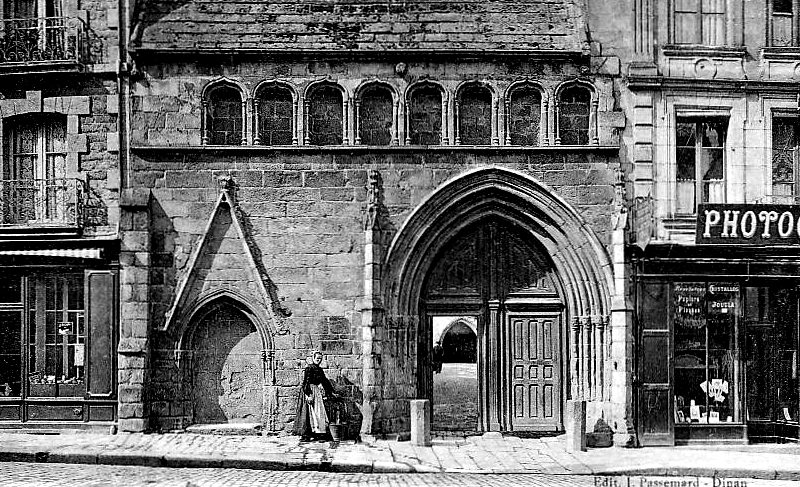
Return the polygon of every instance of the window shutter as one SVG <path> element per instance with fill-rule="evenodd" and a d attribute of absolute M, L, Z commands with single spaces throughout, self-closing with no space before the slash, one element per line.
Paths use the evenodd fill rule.
<path fill-rule="evenodd" d="M 87 356 L 88 360 L 86 376 L 87 386 L 87 397 L 112 397 L 115 392 L 114 382 L 117 338 L 115 332 L 116 328 L 117 290 L 117 272 L 109 270 L 103 271 L 90 270 L 85 273 L 85 302 L 87 330 Z"/>

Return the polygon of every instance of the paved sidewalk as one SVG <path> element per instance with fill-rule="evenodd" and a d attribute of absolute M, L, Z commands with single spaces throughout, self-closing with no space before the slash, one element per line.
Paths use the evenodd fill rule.
<path fill-rule="evenodd" d="M 434 440 L 433 447 L 417 447 L 406 441 L 381 440 L 370 444 L 350 442 L 335 444 L 331 442 L 301 443 L 294 436 L 227 436 L 188 433 L 107 435 L 66 433 L 53 435 L 12 433 L 0 433 L 0 461 L 13 461 L 180 467 L 217 467 L 280 470 L 308 470 L 373 473 L 445 472 L 454 473 L 512 473 L 638 475 L 680 475 L 792 480 L 800 480 L 800 445 L 761 445 L 734 447 L 686 447 L 629 449 L 619 448 L 591 449 L 587 452 L 566 452 L 564 437 L 528 439 L 492 434 L 467 438 Z"/>

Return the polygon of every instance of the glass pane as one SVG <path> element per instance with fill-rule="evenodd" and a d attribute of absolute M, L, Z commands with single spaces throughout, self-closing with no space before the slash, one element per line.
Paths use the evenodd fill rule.
<path fill-rule="evenodd" d="M 711 283 L 708 288 L 708 314 L 707 319 L 708 341 L 708 375 L 705 384 L 701 386 L 708 401 L 708 415 L 706 419 L 709 423 L 720 422 L 735 422 L 740 420 L 736 401 L 738 384 L 735 374 L 738 360 L 737 340 L 739 300 L 740 289 L 738 283 Z"/>
<path fill-rule="evenodd" d="M 240 145 L 242 141 L 242 100 L 238 91 L 229 87 L 221 87 L 213 90 L 209 98 L 208 117 L 208 125 L 209 143 L 217 145 Z"/>
<path fill-rule="evenodd" d="M 5 397 L 18 397 L 21 393 L 21 382 L 22 368 L 21 345 L 20 341 L 22 329 L 21 315 L 21 311 L 5 311 L 0 313 L 0 396 Z"/>
<path fill-rule="evenodd" d="M 21 277 L 5 271 L 6 276 L 0 282 L 0 302 L 5 303 L 21 303 L 22 299 L 22 281 Z"/>
<path fill-rule="evenodd" d="M 84 380 L 85 350 L 85 327 L 83 323 L 83 274 L 66 274 L 58 276 L 48 276 L 36 281 L 44 292 L 32 299 L 34 308 L 45 306 L 44 317 L 37 320 L 36 312 L 31 313 L 31 335 L 34 339 L 31 348 L 31 368 L 29 372 L 29 392 L 31 396 L 40 396 L 82 397 L 85 392 Z M 44 335 L 44 343 L 35 341 L 35 337 Z"/>
<path fill-rule="evenodd" d="M 697 13 L 681 13 L 676 11 L 674 16 L 675 20 L 675 25 L 674 42 L 677 44 L 700 44 L 699 30 L 697 24 L 699 19 Z"/>
<path fill-rule="evenodd" d="M 293 140 L 292 128 L 293 124 L 293 102 L 292 95 L 288 90 L 278 87 L 271 87 L 260 91 L 259 108 L 259 140 L 262 145 L 291 145 Z"/>
<path fill-rule="evenodd" d="M 359 114 L 360 118 L 359 123 L 359 135 L 362 145 L 389 145 L 392 137 L 391 133 L 393 125 L 393 117 L 394 113 L 392 95 L 386 88 L 374 87 L 365 92 L 361 97 L 360 102 Z"/>
<path fill-rule="evenodd" d="M 645 329 L 658 329 L 667 330 L 669 327 L 668 301 L 670 284 L 665 282 L 645 282 L 641 288 L 641 296 L 639 300 L 641 312 L 641 326 Z"/>
<path fill-rule="evenodd" d="M 489 145 L 491 142 L 491 93 L 488 89 L 477 86 L 471 86 L 462 90 L 459 101 L 459 135 L 461 144 L 468 145 Z"/>
<path fill-rule="evenodd" d="M 737 400 L 738 378 L 736 374 L 738 359 L 737 336 L 738 329 L 739 287 L 737 283 L 712 283 L 708 285 L 696 283 L 675 283 L 675 357 L 674 361 L 676 416 L 678 422 L 713 423 L 740 421 Z"/>
<path fill-rule="evenodd" d="M 539 141 L 541 110 L 541 98 L 539 92 L 533 88 L 529 87 L 519 89 L 515 90 L 511 96 L 510 107 L 510 118 L 509 125 L 511 144 L 516 145 L 523 145 L 534 146 L 538 145 Z"/>
<path fill-rule="evenodd" d="M 343 114 L 342 95 L 340 89 L 330 86 L 323 86 L 314 90 L 310 97 L 308 121 L 309 125 L 310 143 L 314 145 L 341 145 L 343 141 Z"/>
<path fill-rule="evenodd" d="M 778 13 L 792 13 L 793 9 L 793 0 L 772 0 L 772 4 L 773 12 Z"/>
<path fill-rule="evenodd" d="M 797 152 L 797 137 L 795 120 L 787 118 L 774 118 L 772 129 L 772 184 L 774 197 L 785 196 L 789 197 L 794 196 L 795 178 L 795 160 Z M 774 203 L 793 203 L 793 198 L 788 198 L 784 201 L 776 199 Z"/>
<path fill-rule="evenodd" d="M 442 105 L 441 93 L 436 87 L 421 87 L 413 91 L 409 103 L 409 126 L 411 144 L 418 145 L 439 145 L 441 141 Z"/>

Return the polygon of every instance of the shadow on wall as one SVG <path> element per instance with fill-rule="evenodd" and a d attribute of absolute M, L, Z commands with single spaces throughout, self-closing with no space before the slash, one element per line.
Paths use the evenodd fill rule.
<path fill-rule="evenodd" d="M 360 388 L 354 384 L 347 378 L 340 375 L 333 382 L 334 388 L 341 397 L 340 401 L 332 401 L 331 414 L 329 416 L 332 422 L 336 420 L 336 415 L 338 411 L 340 421 L 347 424 L 346 439 L 356 439 L 359 435 L 363 418 L 360 409 L 363 399 L 363 394 Z"/>

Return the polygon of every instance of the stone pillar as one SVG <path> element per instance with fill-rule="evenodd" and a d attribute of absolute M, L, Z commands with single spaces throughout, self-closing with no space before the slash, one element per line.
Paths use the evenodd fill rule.
<path fill-rule="evenodd" d="M 567 451 L 586 451 L 586 401 L 580 400 L 567 400 L 567 409 L 565 417 L 566 427 L 566 447 Z"/>
<path fill-rule="evenodd" d="M 127 432 L 142 432 L 148 429 L 149 407 L 146 394 L 149 365 L 149 274 L 150 252 L 150 213 L 149 209 L 150 191 L 143 188 L 123 190 L 120 197 L 120 216 L 119 235 L 121 242 L 120 259 L 120 287 L 121 291 L 120 338 L 118 349 L 118 392 L 119 396 L 118 413 L 119 430 Z"/>
<path fill-rule="evenodd" d="M 415 400 L 411 400 L 411 444 L 418 446 L 432 446 L 431 433 L 431 412 L 430 401 L 426 399 L 419 399 Z"/>
<path fill-rule="evenodd" d="M 381 302 L 380 294 L 382 250 L 382 221 L 385 215 L 382 199 L 382 183 L 380 175 L 377 171 L 371 171 L 369 175 L 368 198 L 369 198 L 364 225 L 365 234 L 364 249 L 364 295 L 361 309 L 362 331 L 362 385 L 363 397 L 361 409 L 362 423 L 360 432 L 362 440 L 369 441 L 373 439 L 379 423 L 379 405 L 383 398 L 382 390 L 383 380 L 382 374 L 383 330 L 384 311 Z"/>

